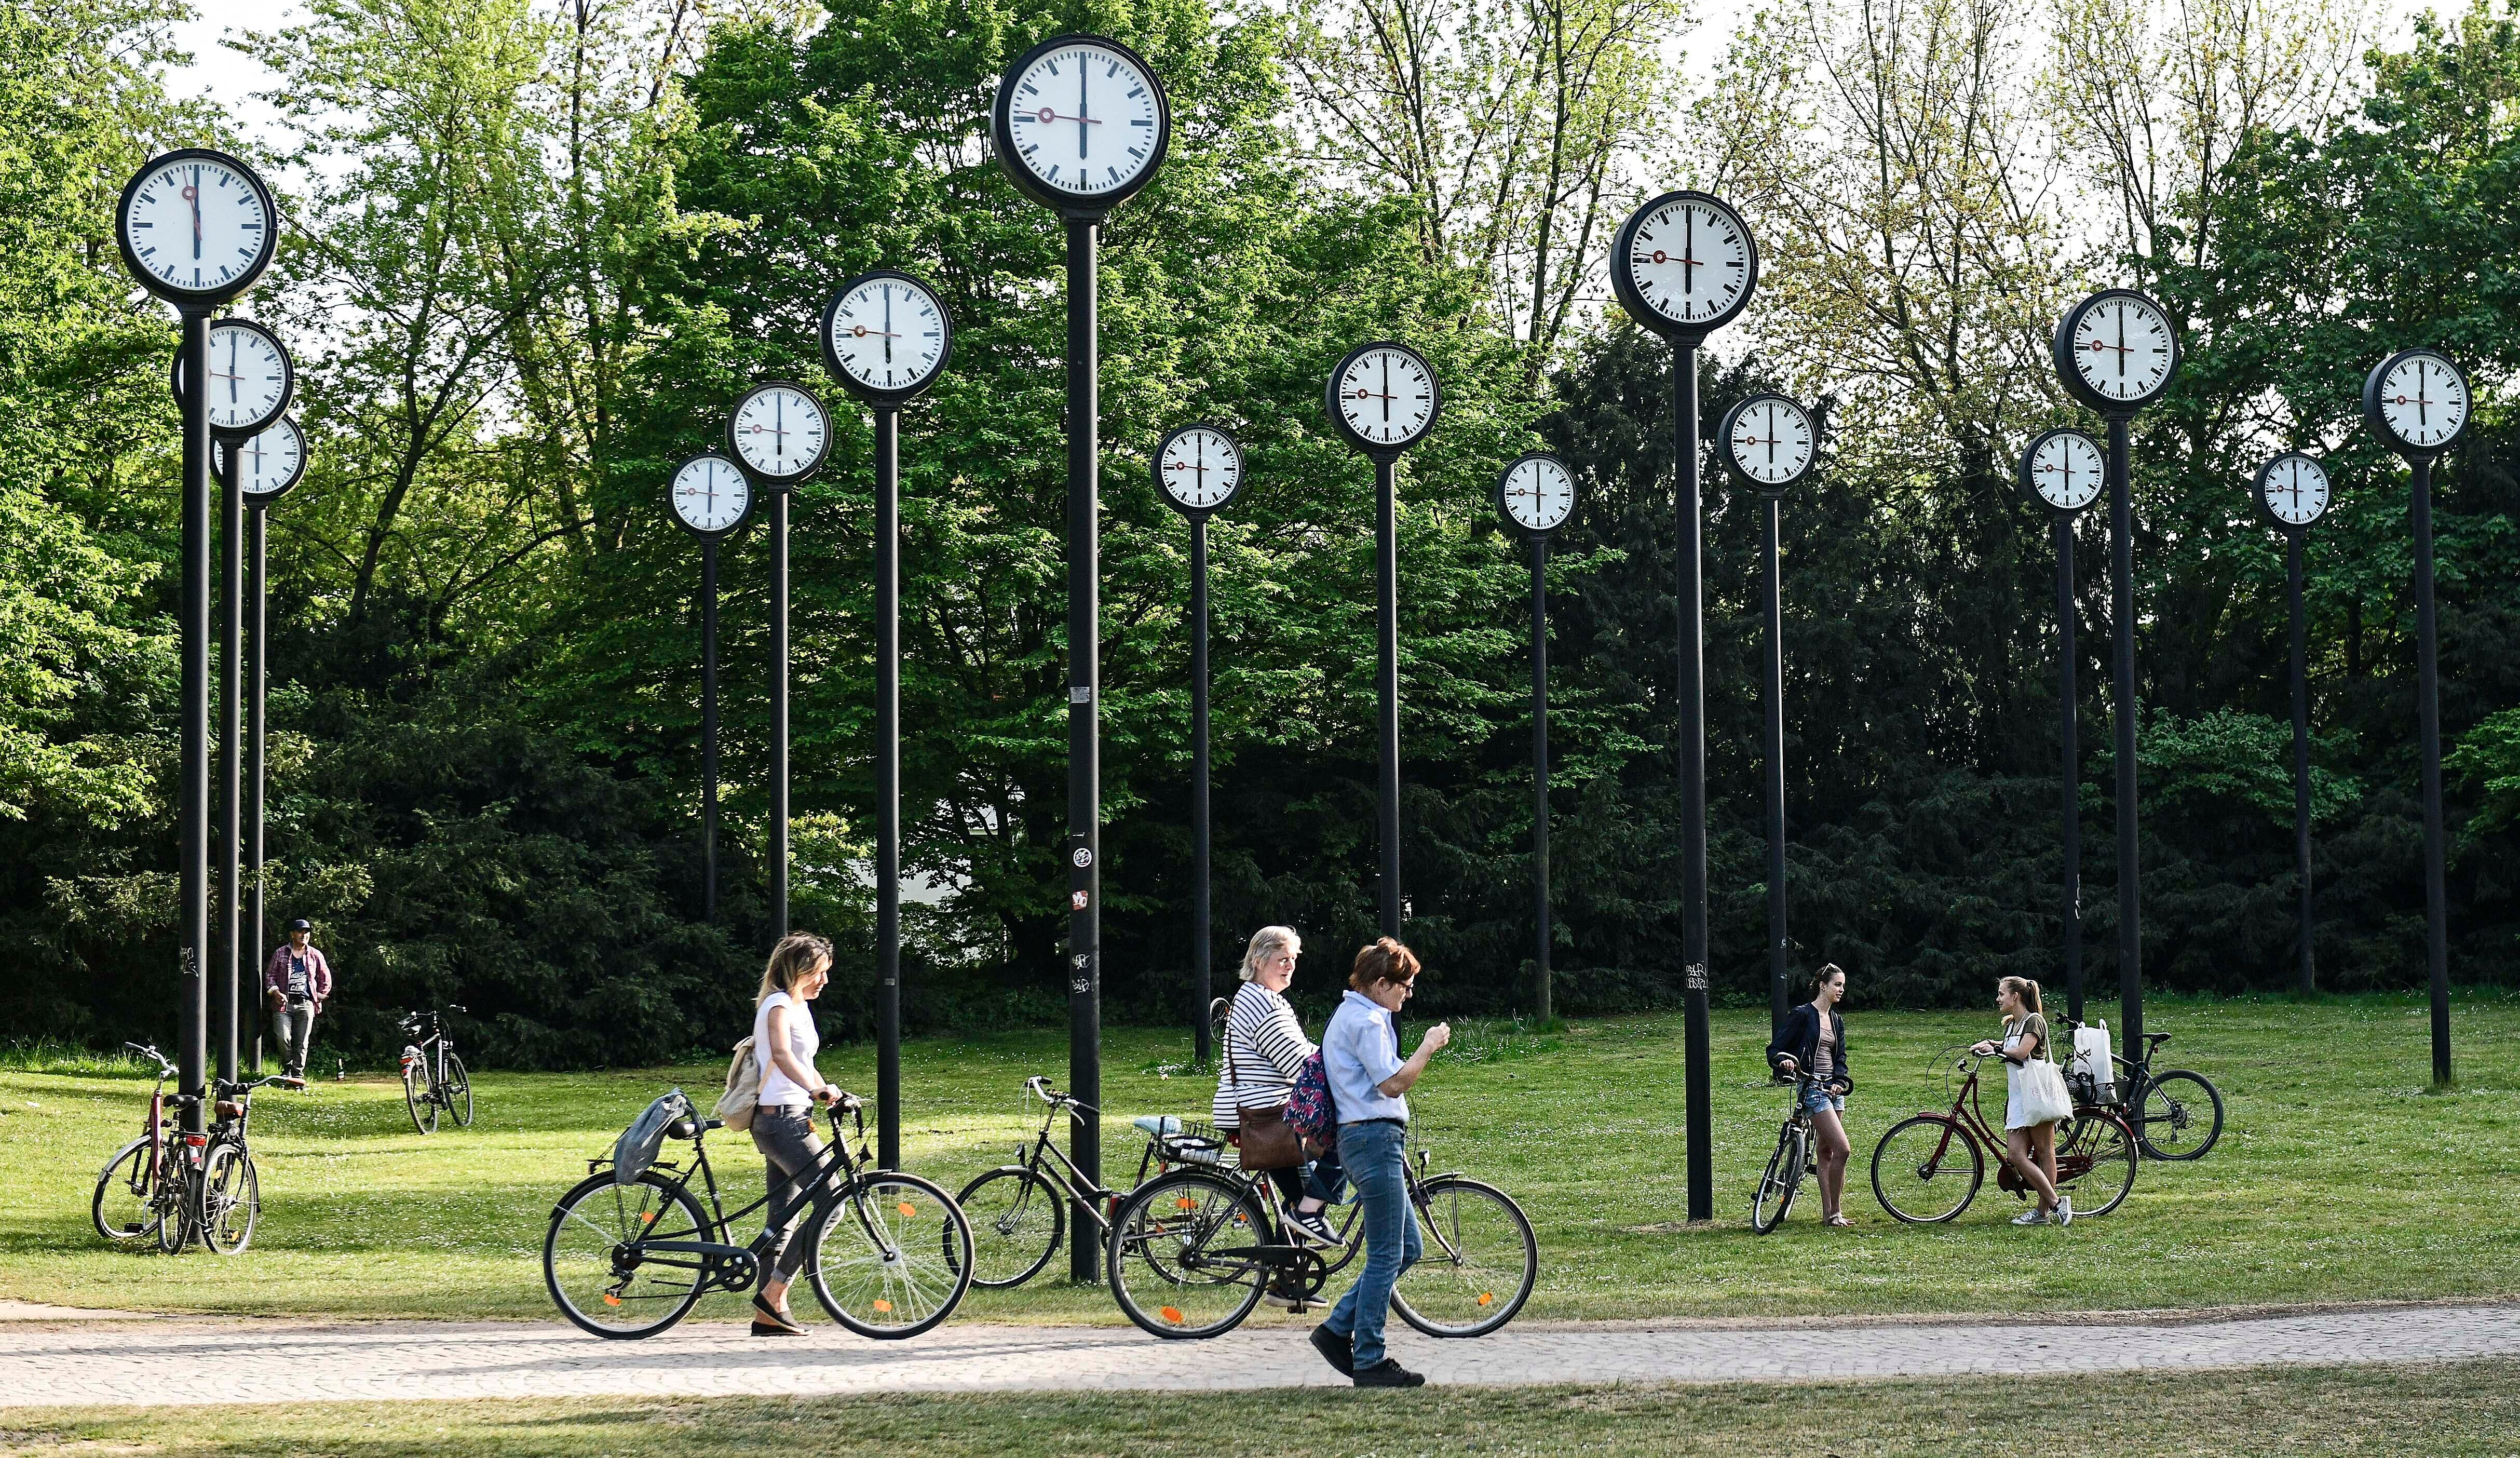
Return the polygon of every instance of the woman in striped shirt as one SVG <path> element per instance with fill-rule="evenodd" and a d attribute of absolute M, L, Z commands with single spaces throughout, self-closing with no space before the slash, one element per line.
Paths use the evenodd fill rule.
<path fill-rule="evenodd" d="M 1291 981 L 1301 949 L 1300 937 L 1291 928 L 1268 925 L 1253 934 L 1238 972 L 1242 982 L 1228 1012 L 1219 1086 L 1211 1107 L 1211 1121 L 1222 1131 L 1238 1131 L 1242 1108 L 1282 1107 L 1305 1061 L 1317 1050 L 1304 1036 L 1295 1013 L 1282 994 Z M 1334 1152 L 1306 1166 L 1269 1171 L 1290 1207 L 1290 1223 L 1305 1236 L 1327 1246 L 1339 1243 L 1322 1213 L 1342 1183 L 1343 1173 Z"/>

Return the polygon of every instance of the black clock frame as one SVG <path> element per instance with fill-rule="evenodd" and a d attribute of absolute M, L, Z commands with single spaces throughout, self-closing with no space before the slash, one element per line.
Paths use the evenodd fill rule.
<path fill-rule="evenodd" d="M 802 383 L 788 379 L 774 379 L 757 382 L 739 396 L 729 416 L 726 432 L 726 454 L 736 461 L 739 468 L 756 484 L 773 489 L 787 489 L 812 478 L 827 462 L 835 429 L 829 406 L 818 393 Z M 778 388 L 792 390 L 804 396 L 823 415 L 826 427 L 823 440 L 810 462 L 796 472 L 782 476 L 762 472 L 745 460 L 736 438 L 736 425 L 744 404 L 756 395 Z M 828 339 L 828 321 L 824 331 Z"/>
<path fill-rule="evenodd" d="M 1343 355 L 1330 371 L 1325 385 L 1324 403 L 1332 428 L 1349 445 L 1372 459 L 1397 461 L 1400 455 L 1431 434 L 1441 417 L 1444 404 L 1444 390 L 1431 363 L 1418 350 L 1395 341 L 1381 340 L 1359 344 Z M 1413 357 L 1425 372 L 1431 395 L 1428 417 L 1416 434 L 1397 444 L 1372 441 L 1352 428 L 1340 406 L 1340 382 L 1354 362 L 1372 351 L 1394 348 Z"/>
<path fill-rule="evenodd" d="M 274 346 L 285 367 L 282 394 L 274 410 L 257 425 L 241 429 L 211 425 L 213 441 L 240 441 L 251 438 L 288 414 L 293 404 L 296 379 L 293 357 L 274 331 L 255 321 L 232 316 L 209 321 L 206 334 L 213 335 L 221 329 L 240 327 L 262 336 Z M 169 367 L 170 394 L 180 410 L 189 405 L 183 351 L 178 349 Z"/>
<path fill-rule="evenodd" d="M 286 481 L 274 489 L 256 492 L 237 487 L 247 507 L 266 506 L 286 496 L 302 480 L 307 471 L 309 451 L 304 430 L 286 411 L 254 434 L 232 438 L 219 436 L 213 443 L 213 468 L 223 478 L 228 455 L 255 437 L 285 425 L 299 435 L 299 449 L 297 464 Z"/>
<path fill-rule="evenodd" d="M 2265 523 L 2279 531 L 2288 534 L 2306 532 L 2322 521 L 2333 507 L 2335 486 L 2332 475 L 2328 473 L 2324 463 L 2305 452 L 2288 450 L 2269 459 L 2257 472 L 2251 485 L 2251 494 Z M 2305 461 L 2317 468 L 2328 484 L 2327 500 L 2310 521 L 2298 524 L 2287 522 L 2275 514 L 2269 499 L 2271 478 L 2278 466 L 2293 460 Z"/>
<path fill-rule="evenodd" d="M 2105 446 L 2088 433 L 2071 427 L 2062 427 L 2044 432 L 2030 440 L 2021 453 L 2016 468 L 2016 481 L 2029 504 L 2046 514 L 2070 521 L 2102 501 L 2107 495 L 2107 452 Z M 2051 440 L 2062 436 L 2079 436 L 2092 447 L 2093 455 L 2101 462 L 2101 487 L 2085 506 L 2072 508 L 2060 507 L 2046 498 L 2037 488 L 2034 478 L 2034 463 L 2042 447 Z"/>
<path fill-rule="evenodd" d="M 668 514 L 678 526 L 697 539 L 707 541 L 723 540 L 748 524 L 758 509 L 763 492 L 753 487 L 752 478 L 740 459 L 724 451 L 710 447 L 679 461 L 667 480 Z M 725 461 L 747 483 L 747 497 L 743 511 L 723 529 L 709 530 L 696 526 L 685 519 L 673 503 L 673 486 L 685 471 L 703 460 Z"/>
<path fill-rule="evenodd" d="M 2051 360 L 2066 390 L 2078 401 L 2108 417 L 2129 417 L 2159 400 L 2176 381 L 2184 357 L 2180 333 L 2159 301 L 2136 289 L 2113 288 L 2094 293 L 2068 309 L 2060 319 L 2051 340 Z M 2072 342 L 2082 319 L 2096 306 L 2115 297 L 2138 300 L 2161 316 L 2168 328 L 2170 361 L 2158 386 L 2138 399 L 2114 400 L 2090 387 L 2081 375 Z"/>
<path fill-rule="evenodd" d="M 1615 234 L 1609 257 L 1609 272 L 1614 295 L 1631 318 L 1642 326 L 1675 343 L 1694 347 L 1709 334 L 1732 322 L 1747 306 L 1757 291 L 1762 261 L 1754 234 L 1737 210 L 1714 195 L 1694 190 L 1673 190 L 1650 200 L 1634 210 Z M 1684 202 L 1709 205 L 1731 216 L 1741 232 L 1747 257 L 1745 279 L 1739 297 L 1720 315 L 1703 322 L 1674 321 L 1650 306 L 1633 276 L 1633 240 L 1645 218 L 1655 211 Z"/>
<path fill-rule="evenodd" d="M 880 268 L 864 272 L 843 282 L 825 302 L 818 327 L 818 338 L 827 369 L 850 394 L 875 408 L 896 408 L 927 392 L 951 366 L 956 338 L 952 312 L 939 291 L 919 276 L 900 269 Z M 861 287 L 881 280 L 892 280 L 915 286 L 935 301 L 942 335 L 940 352 L 934 367 L 915 385 L 897 389 L 873 387 L 856 380 L 843 366 L 832 339 L 832 322 L 841 301 Z"/>
<path fill-rule="evenodd" d="M 1541 528 L 1527 526 L 1516 521 L 1507 504 L 1506 493 L 1515 472 L 1528 462 L 1545 461 L 1554 464 L 1567 478 L 1572 497 L 1575 478 L 1562 459 L 1551 451 L 1532 451 L 1516 458 L 1500 473 L 1491 488 L 1490 497 L 1501 521 L 1513 532 L 1525 539 L 1552 537 L 1574 519 L 1574 505 L 1571 499 L 1567 517 L 1555 526 Z"/>
<path fill-rule="evenodd" d="M 1719 461 L 1738 484 L 1761 494 L 1781 499 L 1810 476 L 1817 466 L 1820 449 L 1819 424 L 1812 412 L 1798 401 L 1775 392 L 1759 392 L 1745 397 L 1729 410 L 1720 422 L 1716 442 Z M 1786 404 L 1801 414 L 1811 435 L 1811 455 L 1791 478 L 1781 483 L 1770 484 L 1752 476 L 1735 457 L 1732 440 L 1734 427 L 1741 416 L 1752 406 L 1771 402 Z"/>
<path fill-rule="evenodd" d="M 2411 462 L 2417 459 L 2434 460 L 2451 449 L 2466 434 L 2475 415 L 2474 385 L 2445 350 L 2428 344 L 2401 350 L 2385 358 L 2367 374 L 2362 392 L 2363 414 L 2372 431 L 2396 453 Z M 2387 376 L 2400 364 L 2418 356 L 2430 356 L 2458 378 L 2468 401 L 2468 410 L 2457 431 L 2436 446 L 2419 446 L 2404 439 L 2386 418 L 2379 395 Z"/>
<path fill-rule="evenodd" d="M 1168 93 L 1154 68 L 1136 50 L 1111 37 L 1071 31 L 1048 38 L 1031 47 L 1006 68 L 997 86 L 990 113 L 990 143 L 1012 183 L 1029 199 L 1069 218 L 1097 221 L 1149 184 L 1167 160 L 1172 124 Z M 1151 155 L 1136 176 L 1112 190 L 1089 197 L 1063 192 L 1040 180 L 1019 162 L 1011 130 L 1011 109 L 1016 80 L 1042 56 L 1072 46 L 1102 47 L 1117 53 L 1132 62 L 1153 92 L 1157 115 L 1156 135 Z"/>
<path fill-rule="evenodd" d="M 1238 497 L 1247 477 L 1248 461 L 1238 438 L 1224 426 L 1208 421 L 1195 421 L 1174 428 L 1160 439 L 1150 461 L 1150 474 L 1159 499 L 1187 520 L 1195 523 L 1203 522 L 1226 509 Z M 1221 436 L 1233 450 L 1238 466 L 1234 484 L 1218 502 L 1208 507 L 1192 507 L 1175 498 L 1163 481 L 1163 462 L 1170 445 L 1185 435 L 1201 430 Z"/>
<path fill-rule="evenodd" d="M 228 302 L 252 289 L 275 257 L 280 221 L 275 196 L 256 170 L 231 155 L 207 148 L 183 148 L 154 158 L 129 179 L 118 198 L 113 218 L 116 240 L 125 267 L 149 292 L 188 311 L 202 311 Z M 163 168 L 193 159 L 208 160 L 229 168 L 248 182 L 263 205 L 266 222 L 261 248 L 250 265 L 238 281 L 209 290 L 185 290 L 165 283 L 147 270 L 133 250 L 127 227 L 129 203 L 144 184 Z"/>

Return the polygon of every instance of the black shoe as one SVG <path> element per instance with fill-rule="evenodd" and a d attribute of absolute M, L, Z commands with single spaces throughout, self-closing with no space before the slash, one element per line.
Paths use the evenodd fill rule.
<path fill-rule="evenodd" d="M 1393 1359 L 1387 1357 L 1373 1366 L 1354 1372 L 1351 1379 L 1356 1388 L 1418 1388 L 1425 1385 L 1425 1379 L 1422 1375 L 1404 1368 Z"/>
<path fill-rule="evenodd" d="M 1352 1338 L 1340 1336 L 1328 1330 L 1326 1325 L 1316 1325 L 1310 1334 L 1311 1343 L 1329 1365 L 1342 1376 L 1354 1377 Z"/>

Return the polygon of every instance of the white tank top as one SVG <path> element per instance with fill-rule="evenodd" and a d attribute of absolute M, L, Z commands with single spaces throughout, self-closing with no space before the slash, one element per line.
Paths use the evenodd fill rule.
<path fill-rule="evenodd" d="M 773 1059 L 769 1031 L 769 1013 L 775 1007 L 789 1008 L 786 1023 L 790 1053 L 810 1070 L 819 1049 L 819 1034 L 810 1009 L 795 1002 L 788 992 L 773 992 L 757 1009 L 754 1029 L 754 1054 L 759 1071 L 758 1106 L 801 1108 L 813 1104 L 812 1091 L 793 1082 Z"/>

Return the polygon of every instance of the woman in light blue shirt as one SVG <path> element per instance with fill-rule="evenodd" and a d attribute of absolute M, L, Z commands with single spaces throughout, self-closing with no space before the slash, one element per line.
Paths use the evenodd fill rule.
<path fill-rule="evenodd" d="M 1407 1197 L 1405 1163 L 1409 1111 L 1406 1097 L 1433 1055 L 1449 1043 L 1449 1025 L 1439 1024 L 1427 1031 L 1416 1053 L 1404 1061 L 1399 1055 L 1396 1014 L 1413 994 L 1420 961 L 1405 946 L 1387 935 L 1363 949 L 1355 960 L 1348 990 L 1325 1030 L 1321 1050 L 1339 1123 L 1338 1149 L 1360 1205 L 1367 1253 L 1361 1275 L 1313 1334 L 1312 1341 L 1328 1361 L 1359 1387 L 1420 1387 L 1425 1380 L 1388 1357 L 1383 1341 L 1392 1291 L 1400 1274 L 1419 1257 L 1421 1242 Z"/>

